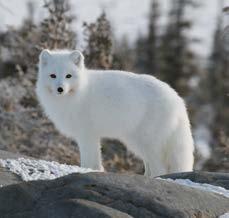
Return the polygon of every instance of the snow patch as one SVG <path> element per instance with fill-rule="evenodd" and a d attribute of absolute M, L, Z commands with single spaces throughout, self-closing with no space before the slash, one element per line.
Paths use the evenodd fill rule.
<path fill-rule="evenodd" d="M 226 189 L 222 187 L 204 183 L 196 183 L 188 179 L 174 179 L 176 180 L 171 179 L 167 179 L 157 178 L 160 179 L 165 180 L 171 182 L 177 183 L 181 185 L 187 186 L 198 189 L 203 191 L 210 192 L 222 195 L 228 198 L 229 198 L 229 190 Z"/>
<path fill-rule="evenodd" d="M 220 218 L 229 218 L 229 212 L 224 214 L 220 216 L 218 217 Z"/>
<path fill-rule="evenodd" d="M 25 181 L 40 180 L 50 180 L 67 175 L 73 173 L 83 173 L 96 172 L 95 170 L 84 168 L 82 168 L 78 166 L 63 164 L 58 163 L 53 161 L 37 160 L 23 158 L 19 158 L 17 159 L 5 159 L 7 160 L 0 159 L 0 165 L 5 168 L 18 175 Z"/>

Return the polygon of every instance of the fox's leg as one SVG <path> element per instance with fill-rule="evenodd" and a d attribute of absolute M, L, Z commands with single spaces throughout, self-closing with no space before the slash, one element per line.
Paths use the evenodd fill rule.
<path fill-rule="evenodd" d="M 142 133 L 142 136 L 140 131 L 138 131 L 138 136 L 136 133 L 135 135 L 129 138 L 132 138 L 125 141 L 129 149 L 131 150 L 138 156 L 142 159 L 144 163 L 145 171 L 144 175 L 148 177 L 153 177 L 165 174 L 167 173 L 166 164 L 163 160 L 164 155 L 161 148 L 163 146 L 158 146 L 156 145 L 161 145 L 161 143 L 155 136 L 153 140 L 150 135 L 149 139 L 148 137 L 147 139 L 144 134 L 145 132 Z M 152 144 L 153 141 L 156 144 Z M 136 134 L 137 136 L 137 138 L 136 139 Z"/>
<path fill-rule="evenodd" d="M 88 168 L 95 170 L 103 171 L 103 169 L 101 155 L 100 139 L 96 137 L 82 137 L 78 139 L 78 143 L 80 151 L 81 167 Z"/>
<path fill-rule="evenodd" d="M 148 168 L 146 172 L 145 171 L 145 176 L 155 177 L 158 176 L 163 175 L 168 173 L 166 168 L 165 163 L 164 164 L 162 160 L 161 162 L 161 159 L 156 157 L 156 156 L 157 155 L 153 156 L 149 159 L 148 158 L 147 164 L 148 162 Z M 159 155 L 161 154 L 156 154 Z"/>
<path fill-rule="evenodd" d="M 145 173 L 144 171 L 144 176 L 150 177 L 151 175 L 150 169 L 148 161 L 144 160 L 143 163 L 144 161 Z"/>

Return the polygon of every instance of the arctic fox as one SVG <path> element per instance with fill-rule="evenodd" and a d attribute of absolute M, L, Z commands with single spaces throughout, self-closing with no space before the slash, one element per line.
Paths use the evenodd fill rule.
<path fill-rule="evenodd" d="M 84 67 L 84 56 L 78 51 L 66 51 L 62 50 L 56 51 L 43 50 L 39 58 L 39 71 L 36 91 L 41 104 L 48 117 L 53 121 L 57 129 L 65 135 L 77 141 L 80 150 L 81 162 L 82 167 L 103 171 L 101 155 L 100 142 L 101 138 L 105 137 L 119 139 L 132 151 L 138 156 L 143 159 L 146 176 L 158 176 L 164 174 L 185 171 L 192 171 L 193 165 L 193 154 L 194 148 L 190 125 L 185 105 L 183 101 L 174 90 L 165 83 L 152 76 L 146 75 L 140 75 L 129 72 L 109 70 L 89 70 Z"/>

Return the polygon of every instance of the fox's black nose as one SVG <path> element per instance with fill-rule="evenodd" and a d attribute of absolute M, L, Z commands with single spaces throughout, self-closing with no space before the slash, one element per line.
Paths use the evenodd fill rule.
<path fill-rule="evenodd" d="M 63 88 L 62 87 L 58 87 L 57 91 L 60 93 L 64 92 L 63 91 Z"/>

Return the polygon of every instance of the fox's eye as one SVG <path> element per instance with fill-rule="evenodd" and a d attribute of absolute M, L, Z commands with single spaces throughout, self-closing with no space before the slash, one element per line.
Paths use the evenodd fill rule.
<path fill-rule="evenodd" d="M 56 78 L 56 75 L 54 74 L 50 74 L 51 79 L 52 78 Z"/>
<path fill-rule="evenodd" d="M 67 74 L 66 77 L 67 78 L 71 78 L 73 76 L 71 74 Z"/>

